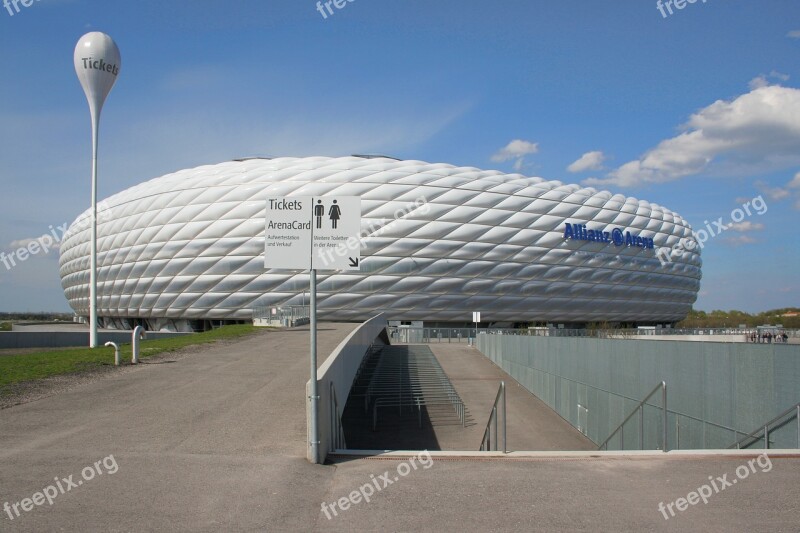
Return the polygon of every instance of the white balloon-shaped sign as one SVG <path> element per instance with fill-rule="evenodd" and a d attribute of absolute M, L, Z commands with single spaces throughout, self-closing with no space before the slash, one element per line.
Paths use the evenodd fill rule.
<path fill-rule="evenodd" d="M 121 60 L 118 47 L 108 35 L 100 32 L 90 32 L 79 39 L 74 52 L 74 65 L 77 75 L 86 95 L 89 105 L 92 123 L 92 142 L 91 235 L 90 294 L 90 314 L 89 318 L 90 328 L 90 347 L 97 347 L 97 183 L 97 166 L 98 136 L 100 113 L 107 97 L 116 82 L 121 66 Z"/>
<path fill-rule="evenodd" d="M 111 37 L 101 32 L 90 32 L 81 37 L 76 46 L 74 53 L 74 64 L 76 72 L 88 100 L 93 119 L 98 117 L 106 98 L 116 82 L 121 66 L 121 59 L 119 49 Z"/>

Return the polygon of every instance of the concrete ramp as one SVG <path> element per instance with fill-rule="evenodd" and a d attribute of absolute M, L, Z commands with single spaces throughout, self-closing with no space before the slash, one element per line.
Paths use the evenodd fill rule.
<path fill-rule="evenodd" d="M 443 431 L 440 437 L 444 449 L 478 450 L 500 382 L 505 381 L 506 385 L 508 422 L 507 429 L 508 450 L 550 451 L 557 450 L 596 450 L 596 445 L 551 409 L 473 347 L 454 344 L 430 344 L 431 348 L 476 420 L 476 424 L 470 427 L 462 434 L 456 435 L 449 431 Z"/>
<path fill-rule="evenodd" d="M 486 425 L 501 381 L 506 381 L 508 425 L 507 429 L 508 449 L 538 451 L 569 450 L 596 450 L 596 445 L 479 352 L 470 346 L 454 344 L 430 344 L 392 347 L 388 350 L 424 350 L 433 354 L 465 407 L 465 420 L 463 425 L 452 416 L 453 407 L 422 407 L 422 424 L 417 417 L 417 411 L 409 406 L 405 413 L 397 408 L 385 410 L 373 431 L 373 413 L 364 411 L 363 388 L 354 387 L 354 394 L 348 401 L 343 418 L 348 449 L 381 450 L 412 450 L 475 451 L 479 449 Z"/>

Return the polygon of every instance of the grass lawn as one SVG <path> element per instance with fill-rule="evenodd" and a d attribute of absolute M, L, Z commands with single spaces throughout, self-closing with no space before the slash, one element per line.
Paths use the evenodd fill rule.
<path fill-rule="evenodd" d="M 72 348 L 16 355 L 0 356 L 0 396 L 9 385 L 60 375 L 78 372 L 114 363 L 114 351 L 112 347 L 101 346 L 95 349 L 85 348 Z M 141 340 L 140 345 L 140 359 L 190 346 L 210 343 L 218 340 L 231 339 L 244 336 L 264 329 L 245 324 L 226 326 L 207 332 L 165 339 L 151 340 Z M 132 356 L 131 344 L 124 344 L 119 346 L 121 360 L 129 364 Z"/>
<path fill-rule="evenodd" d="M 0 322 L 0 331 L 11 331 L 12 329 L 12 323 L 10 322 Z"/>

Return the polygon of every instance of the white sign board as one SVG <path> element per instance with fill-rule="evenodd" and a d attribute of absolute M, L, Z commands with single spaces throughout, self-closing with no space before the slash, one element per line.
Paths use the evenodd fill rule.
<path fill-rule="evenodd" d="M 479 323 L 481 322 L 481 313 L 479 312 L 473 312 L 473 318 L 472 322 Z"/>
<path fill-rule="evenodd" d="M 265 268 L 308 270 L 360 270 L 360 251 L 361 197 L 343 196 L 304 197 L 268 197 L 266 201 Z"/>
<path fill-rule="evenodd" d="M 265 268 L 310 270 L 311 244 L 311 197 L 268 197 L 266 201 L 265 264 Z"/>
<path fill-rule="evenodd" d="M 320 270 L 360 270 L 360 251 L 361 241 L 359 237 L 361 222 L 361 198 L 352 196 L 340 197 L 313 197 L 313 212 L 312 229 L 313 247 L 312 268 Z"/>

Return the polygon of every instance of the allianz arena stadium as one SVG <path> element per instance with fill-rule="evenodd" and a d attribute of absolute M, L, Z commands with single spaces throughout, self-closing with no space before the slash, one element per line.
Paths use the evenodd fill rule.
<path fill-rule="evenodd" d="M 684 318 L 697 298 L 701 275 L 701 260 L 689 224 L 677 214 L 658 205 L 617 194 L 516 174 L 374 156 L 247 159 L 183 170 L 139 184 L 98 203 L 98 316 L 103 327 L 128 328 L 140 323 L 149 329 L 190 330 L 213 321 L 249 321 L 254 307 L 300 305 L 310 284 L 308 271 L 264 270 L 266 196 L 360 196 L 362 213 L 361 271 L 318 272 L 318 306 L 320 319 L 349 321 L 366 319 L 383 310 L 389 320 L 469 323 L 472 311 L 481 311 L 483 322 L 519 322 L 581 324 L 596 322 L 668 325 Z M 60 273 L 66 298 L 78 317 L 89 315 L 90 214 L 87 209 L 68 229 L 61 246 Z M 682 242 L 684 254 L 666 255 L 664 251 Z"/>

